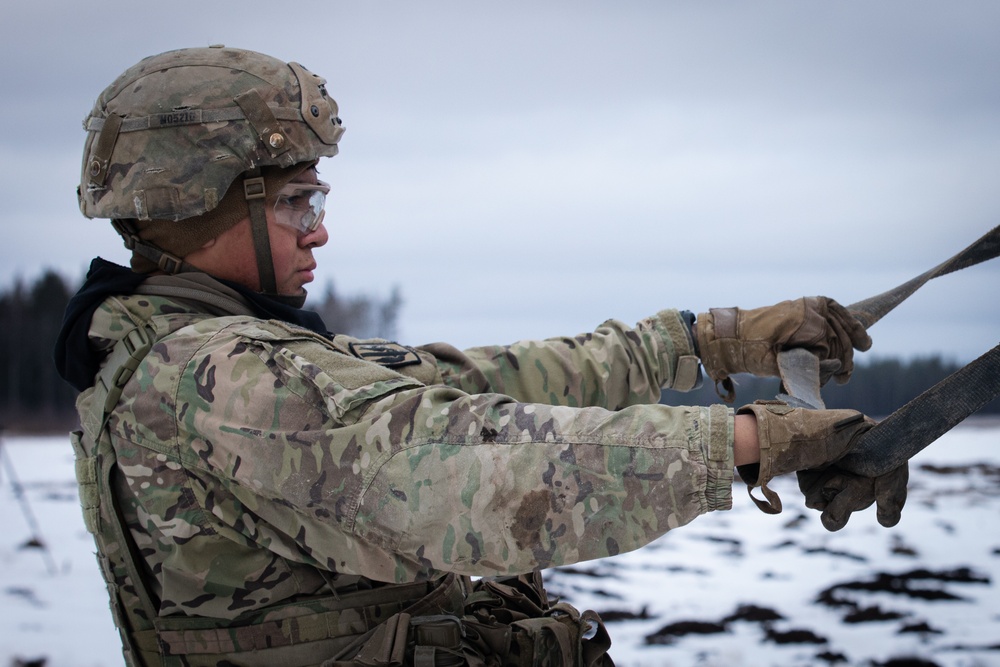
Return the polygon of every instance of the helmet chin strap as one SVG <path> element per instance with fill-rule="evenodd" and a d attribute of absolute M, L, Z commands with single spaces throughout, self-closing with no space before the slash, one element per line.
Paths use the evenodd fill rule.
<path fill-rule="evenodd" d="M 258 168 L 248 172 L 243 181 L 245 198 L 248 206 L 251 230 L 259 281 L 258 293 L 290 307 L 301 308 L 305 305 L 307 295 L 304 289 L 301 294 L 291 295 L 282 295 L 278 293 L 266 217 L 266 186 Z M 141 238 L 133 222 L 128 219 L 112 219 L 113 226 L 123 239 L 127 249 L 153 263 L 164 273 L 170 275 L 189 271 L 205 272 L 174 255 Z"/>
<path fill-rule="evenodd" d="M 259 167 L 249 171 L 244 181 L 244 190 L 250 214 L 251 228 L 261 292 L 270 296 L 277 296 L 277 289 L 266 218 L 266 195 L 264 182 Z"/>

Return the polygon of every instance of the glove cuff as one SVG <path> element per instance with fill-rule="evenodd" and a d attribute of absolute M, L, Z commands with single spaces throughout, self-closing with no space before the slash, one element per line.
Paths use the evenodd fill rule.
<path fill-rule="evenodd" d="M 743 344 L 736 338 L 739 308 L 713 308 L 707 313 L 702 313 L 697 316 L 696 337 L 696 346 L 706 375 L 715 382 L 717 395 L 728 404 L 735 400 L 735 388 L 730 376 L 730 372 L 739 372 L 745 365 L 743 358 Z"/>

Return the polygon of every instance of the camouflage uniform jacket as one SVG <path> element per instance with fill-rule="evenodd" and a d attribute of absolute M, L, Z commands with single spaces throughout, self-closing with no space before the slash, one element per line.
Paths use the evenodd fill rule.
<path fill-rule="evenodd" d="M 90 321 L 90 345 L 105 351 L 134 326 L 153 326 L 156 340 L 111 413 L 107 425 L 121 472 L 114 489 L 158 600 L 160 616 L 184 615 L 229 619 L 295 599 L 368 587 L 374 582 L 400 583 L 436 579 L 448 572 L 472 575 L 520 573 L 634 550 L 703 513 L 731 507 L 733 417 L 725 407 L 700 408 L 657 405 L 661 388 L 673 386 L 680 358 L 693 354 L 686 327 L 676 311 L 666 310 L 631 327 L 609 320 L 591 334 L 460 351 L 443 343 L 414 348 L 388 347 L 338 335 L 330 339 L 284 322 L 222 312 L 206 300 L 132 294 L 105 299 Z M 81 415 L 97 410 L 87 389 L 77 402 Z"/>

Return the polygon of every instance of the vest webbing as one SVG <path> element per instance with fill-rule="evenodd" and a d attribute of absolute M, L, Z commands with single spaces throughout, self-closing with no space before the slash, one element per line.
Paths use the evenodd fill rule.
<path fill-rule="evenodd" d="M 158 617 L 155 603 L 142 570 L 142 562 L 122 515 L 112 484 L 118 466 L 107 423 L 125 387 L 158 336 L 153 326 L 132 328 L 115 346 L 96 381 L 92 396 L 93 410 L 82 415 L 84 430 L 73 434 L 77 474 L 86 528 L 93 534 L 98 548 L 98 560 L 109 591 L 112 615 L 121 635 L 126 664 L 144 667 L 217 664 L 227 659 L 239 664 L 319 664 L 334 651 L 369 635 L 385 620 L 402 611 L 412 616 L 446 613 L 461 615 L 469 585 L 467 578 L 450 574 L 437 581 L 398 585 L 334 595 L 309 597 L 301 602 L 282 605 L 282 619 L 245 621 L 192 617 Z"/>

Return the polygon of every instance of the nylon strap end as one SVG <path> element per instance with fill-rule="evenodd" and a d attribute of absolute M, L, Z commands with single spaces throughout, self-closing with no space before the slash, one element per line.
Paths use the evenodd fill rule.
<path fill-rule="evenodd" d="M 715 390 L 717 395 L 727 404 L 732 404 L 735 399 L 735 387 L 731 377 L 728 376 L 720 380 L 715 380 Z"/>
<path fill-rule="evenodd" d="M 765 499 L 758 499 L 753 494 L 753 487 L 748 485 L 748 494 L 750 498 L 761 511 L 767 514 L 780 514 L 783 508 L 781 500 L 777 494 L 764 483 L 760 487 Z"/>

